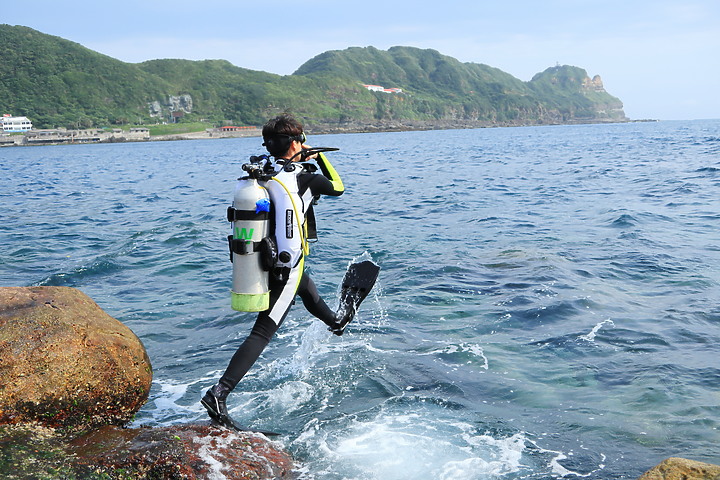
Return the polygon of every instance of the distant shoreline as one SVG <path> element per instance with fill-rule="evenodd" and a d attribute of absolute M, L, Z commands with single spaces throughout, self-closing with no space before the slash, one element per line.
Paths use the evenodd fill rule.
<path fill-rule="evenodd" d="M 163 141 L 170 141 L 256 137 L 261 137 L 261 128 L 246 128 L 238 131 L 221 131 L 217 129 L 208 129 L 204 131 L 158 135 L 140 135 L 124 132 L 99 132 L 98 130 L 74 131 L 70 133 L 44 130 L 32 131 L 22 135 L 0 135 L 0 147 L 87 144 L 128 143 Z M 578 122 L 523 124 L 495 124 L 475 122 L 384 122 L 377 124 L 355 124 L 339 125 L 323 124 L 306 126 L 307 133 L 313 135 L 415 131 L 448 130 L 542 126 L 579 125 L 655 122 L 660 120 L 648 119 L 639 120 Z"/>

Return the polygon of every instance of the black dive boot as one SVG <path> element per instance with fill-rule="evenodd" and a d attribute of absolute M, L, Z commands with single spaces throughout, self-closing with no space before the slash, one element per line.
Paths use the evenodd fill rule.
<path fill-rule="evenodd" d="M 231 418 L 227 410 L 226 399 L 230 391 L 221 384 L 217 384 L 207 391 L 201 400 L 201 404 L 205 407 L 212 421 L 226 428 L 242 432 L 251 432 L 260 433 L 269 436 L 276 436 L 281 434 L 265 430 L 249 429 L 244 427 Z"/>
<path fill-rule="evenodd" d="M 212 420 L 224 427 L 240 431 L 245 431 L 246 429 L 237 423 L 231 418 L 227 409 L 226 399 L 230 391 L 221 384 L 217 384 L 206 392 L 201 400 L 201 404 L 205 407 Z"/>
<path fill-rule="evenodd" d="M 341 309 L 341 311 L 335 314 L 335 322 L 332 324 L 328 324 L 328 330 L 334 334 L 338 336 L 342 336 L 344 332 L 346 326 L 355 314 L 354 307 L 351 312 L 347 312 L 347 309 Z"/>
<path fill-rule="evenodd" d="M 332 313 L 332 320 L 322 319 L 322 320 L 327 326 L 329 331 L 338 336 L 342 336 L 344 332 L 344 329 L 341 323 L 342 317 L 336 313 Z"/>

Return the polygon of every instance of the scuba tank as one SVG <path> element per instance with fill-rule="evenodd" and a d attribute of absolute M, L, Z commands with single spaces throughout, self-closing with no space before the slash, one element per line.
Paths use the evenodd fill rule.
<path fill-rule="evenodd" d="M 309 208 L 313 198 L 305 199 L 298 195 L 297 176 L 304 171 L 314 172 L 318 167 L 307 164 L 286 163 L 282 165 L 272 162 L 267 155 L 250 156 L 250 162 L 241 167 L 248 174 L 238 179 L 234 193 L 233 204 L 228 208 L 227 217 L 233 227 L 233 234 L 228 237 L 230 256 L 233 265 L 231 305 L 234 310 L 245 312 L 257 312 L 269 309 L 269 280 L 271 274 L 276 280 L 287 281 L 291 270 L 296 267 L 309 252 L 307 227 L 304 207 Z M 339 150 L 336 148 L 315 148 L 302 151 L 304 155 Z M 314 215 L 311 238 L 314 238 Z M 277 225 L 282 227 L 271 229 L 271 225 Z"/>
<path fill-rule="evenodd" d="M 270 215 L 270 200 L 267 190 L 259 184 L 260 169 L 256 163 L 242 165 L 248 175 L 238 179 L 234 192 L 232 207 L 228 207 L 228 221 L 232 222 L 233 232 L 228 238 L 230 250 L 230 257 L 233 265 L 231 305 L 234 310 L 245 312 L 259 312 L 269 308 L 268 272 L 273 261 L 274 249 L 272 240 L 268 238 Z"/>

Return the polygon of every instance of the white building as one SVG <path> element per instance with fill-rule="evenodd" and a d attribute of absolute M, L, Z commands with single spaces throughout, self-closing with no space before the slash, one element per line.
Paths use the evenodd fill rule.
<path fill-rule="evenodd" d="M 377 85 L 367 85 L 367 84 L 362 86 L 371 91 L 384 91 L 384 87 Z"/>
<path fill-rule="evenodd" d="M 32 124 L 30 120 L 26 117 L 15 117 L 5 114 L 2 118 L 2 131 L 7 133 L 10 132 L 24 132 L 28 131 L 32 129 Z"/>
<path fill-rule="evenodd" d="M 402 93 L 402 89 L 400 88 L 386 88 L 384 87 L 379 85 L 363 84 L 363 86 L 367 89 L 371 91 L 374 91 L 388 93 Z"/>

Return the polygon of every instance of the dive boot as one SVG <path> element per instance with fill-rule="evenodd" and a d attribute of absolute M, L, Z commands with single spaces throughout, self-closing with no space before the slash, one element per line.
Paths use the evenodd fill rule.
<path fill-rule="evenodd" d="M 223 427 L 240 432 L 249 432 L 260 433 L 267 436 L 277 436 L 281 434 L 272 431 L 252 429 L 247 428 L 241 425 L 231 418 L 227 409 L 226 399 L 229 392 L 223 386 L 218 384 L 209 389 L 201 399 L 201 403 L 206 409 L 213 422 Z"/>
<path fill-rule="evenodd" d="M 205 394 L 201 400 L 201 404 L 205 407 L 211 419 L 218 424 L 224 427 L 240 431 L 247 430 L 231 418 L 227 409 L 226 399 L 229 392 L 225 390 L 222 386 L 218 384 L 209 389 Z"/>
<path fill-rule="evenodd" d="M 336 314 L 335 316 L 335 320 L 336 321 L 331 324 L 327 324 L 328 326 L 328 330 L 334 334 L 338 336 L 342 336 L 344 332 L 344 327 L 341 325 L 343 325 L 340 320 L 343 318 Z"/>

